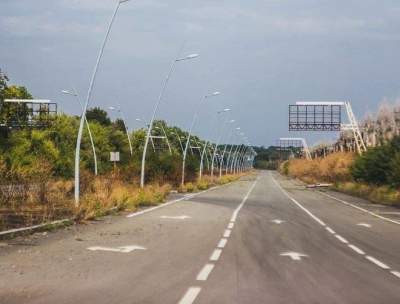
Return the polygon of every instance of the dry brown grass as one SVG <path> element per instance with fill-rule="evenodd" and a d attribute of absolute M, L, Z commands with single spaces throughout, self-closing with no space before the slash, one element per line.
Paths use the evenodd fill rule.
<path fill-rule="evenodd" d="M 349 169 L 354 160 L 355 155 L 352 153 L 345 153 L 340 152 L 331 154 L 324 158 L 320 158 L 311 160 L 301 159 L 297 159 L 289 160 L 284 166 L 289 176 L 300 179 L 307 183 L 326 182 L 342 182 L 351 180 L 350 172 Z"/>

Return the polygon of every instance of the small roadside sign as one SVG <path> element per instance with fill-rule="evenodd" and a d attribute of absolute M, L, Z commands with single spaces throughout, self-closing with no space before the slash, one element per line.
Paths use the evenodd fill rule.
<path fill-rule="evenodd" d="M 120 152 L 110 152 L 110 161 L 115 162 L 119 162 L 120 160 Z"/>

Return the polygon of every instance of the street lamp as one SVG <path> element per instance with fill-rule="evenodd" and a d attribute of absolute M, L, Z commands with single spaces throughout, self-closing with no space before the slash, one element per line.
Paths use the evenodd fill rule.
<path fill-rule="evenodd" d="M 216 155 L 218 146 L 220 141 L 223 134 L 223 126 L 222 124 L 220 131 L 221 131 L 219 136 L 216 141 L 214 151 L 211 162 L 211 176 L 215 175 L 214 174 L 214 162 Z M 230 108 L 226 108 L 222 110 L 217 112 L 217 114 L 220 114 L 225 113 L 231 111 L 231 109 Z"/>
<path fill-rule="evenodd" d="M 157 101 L 154 108 L 147 132 L 143 151 L 141 169 L 141 174 L 140 185 L 142 189 L 144 187 L 145 179 L 145 166 L 146 156 L 149 139 L 150 138 L 154 120 L 157 113 L 158 108 L 160 104 L 166 89 L 168 83 L 174 69 L 176 63 L 180 61 L 190 60 L 198 57 L 200 55 L 196 54 L 191 54 L 181 58 L 179 57 L 181 51 L 179 51 L 179 53 L 178 57 L 173 60 L 162 87 Z"/>
<path fill-rule="evenodd" d="M 182 175 L 181 184 L 184 185 L 185 181 L 185 164 L 186 160 L 187 152 L 190 142 L 190 138 L 192 134 L 192 132 L 198 116 L 198 112 L 199 112 L 202 105 L 206 100 L 207 98 L 216 96 L 220 95 L 220 91 L 216 91 L 208 95 L 206 95 L 202 98 L 197 107 L 197 109 L 193 117 L 186 142 L 185 148 L 183 153 L 182 164 Z"/>
<path fill-rule="evenodd" d="M 170 143 L 166 132 L 164 127 L 163 127 L 161 123 L 161 127 L 157 126 L 156 125 L 155 129 L 160 129 L 163 133 L 166 140 L 166 141 L 170 154 L 172 154 L 172 151 Z"/>
<path fill-rule="evenodd" d="M 85 123 L 87 127 L 88 132 L 91 143 L 93 153 L 94 161 L 94 172 L 96 176 L 98 173 L 97 158 L 96 151 L 92 135 L 90 127 L 85 114 Z M 71 92 L 67 90 L 62 90 L 62 93 L 67 95 L 74 96 L 81 107 L 82 109 L 83 107 L 83 106 L 79 97 L 75 89 L 74 88 L 74 92 Z"/>
<path fill-rule="evenodd" d="M 79 170 L 80 152 L 80 148 L 83 130 L 86 114 L 87 109 L 89 104 L 98 69 L 110 32 L 118 11 L 121 4 L 126 2 L 130 0 L 118 0 L 113 13 L 110 21 L 102 44 L 100 48 L 95 66 L 91 76 L 90 82 L 87 93 L 86 99 L 81 117 L 80 122 L 76 144 L 75 161 L 75 188 L 74 188 L 75 206 L 78 207 L 79 205 Z"/>
<path fill-rule="evenodd" d="M 226 144 L 225 143 L 224 149 L 220 158 L 219 171 L 219 175 L 220 179 L 222 175 L 222 169 L 224 161 L 225 154 L 227 149 L 228 141 L 229 143 L 232 135 L 233 130 L 232 128 L 229 132 L 229 133 Z M 231 124 L 235 123 L 235 119 L 234 121 L 233 119 L 228 122 Z"/>
<path fill-rule="evenodd" d="M 112 106 L 111 105 L 108 109 L 116 111 L 121 115 L 122 120 L 124 124 L 125 131 L 127 136 L 131 157 L 133 154 L 133 150 L 131 141 L 128 129 L 126 122 L 125 117 L 119 105 L 118 108 L 118 109 Z"/>
<path fill-rule="evenodd" d="M 143 123 L 143 124 L 147 129 L 148 127 L 148 123 L 145 121 L 139 118 L 134 119 L 139 122 Z M 151 142 L 153 150 L 154 153 L 155 151 L 155 147 L 154 142 L 152 137 L 150 137 Z"/>

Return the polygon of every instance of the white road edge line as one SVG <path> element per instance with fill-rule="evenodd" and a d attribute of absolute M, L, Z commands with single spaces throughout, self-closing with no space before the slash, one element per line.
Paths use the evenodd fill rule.
<path fill-rule="evenodd" d="M 384 217 L 373 212 L 360 207 L 353 204 L 340 199 L 335 197 L 331 195 L 320 191 L 319 193 L 322 195 L 323 195 L 337 201 L 348 206 L 350 206 L 354 208 L 367 213 L 371 215 L 386 221 L 396 224 L 400 225 L 400 222 L 396 221 L 386 217 Z"/>
<path fill-rule="evenodd" d="M 234 225 L 233 221 L 232 223 L 231 221 L 228 225 L 228 229 L 233 229 Z"/>
<path fill-rule="evenodd" d="M 191 304 L 194 302 L 201 290 L 201 288 L 199 287 L 190 287 L 182 298 L 179 302 L 179 304 Z"/>
<path fill-rule="evenodd" d="M 365 252 L 363 251 L 359 248 L 354 245 L 350 244 L 348 244 L 348 247 L 352 249 L 359 254 L 364 255 L 365 255 Z"/>
<path fill-rule="evenodd" d="M 378 260 L 371 256 L 366 256 L 366 260 L 367 259 L 378 266 L 384 269 L 389 269 L 391 268 L 387 265 Z"/>
<path fill-rule="evenodd" d="M 206 281 L 209 275 L 213 269 L 215 265 L 213 264 L 206 264 L 202 269 L 197 276 L 196 280 L 201 281 Z"/>
<path fill-rule="evenodd" d="M 194 194 L 186 195 L 181 198 L 170 201 L 157 206 L 146 209 L 138 212 L 134 212 L 127 215 L 126 217 L 129 218 L 135 217 L 152 211 L 171 205 L 184 200 L 188 200 L 192 198 L 207 192 L 227 186 L 233 183 L 233 182 L 224 185 L 212 187 L 208 189 Z"/>
<path fill-rule="evenodd" d="M 222 252 L 222 250 L 220 249 L 215 249 L 210 257 L 210 260 L 213 261 L 218 261 L 218 259 L 219 259 Z"/>
<path fill-rule="evenodd" d="M 219 241 L 219 242 L 217 246 L 219 248 L 224 248 L 227 242 L 227 239 L 223 238 Z"/>

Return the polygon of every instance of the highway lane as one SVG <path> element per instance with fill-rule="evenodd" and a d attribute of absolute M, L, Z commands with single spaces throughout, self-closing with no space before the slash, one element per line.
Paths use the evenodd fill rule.
<path fill-rule="evenodd" d="M 400 269 L 400 226 L 380 219 L 340 203 L 315 191 L 307 190 L 275 173 L 263 171 L 256 177 L 248 177 L 236 183 L 200 194 L 135 217 L 112 217 L 103 222 L 54 233 L 36 240 L 36 246 L 20 246 L 0 247 L 0 303 L 203 303 L 400 303 L 400 278 L 395 275 Z M 370 227 L 357 225 L 369 223 Z"/>

